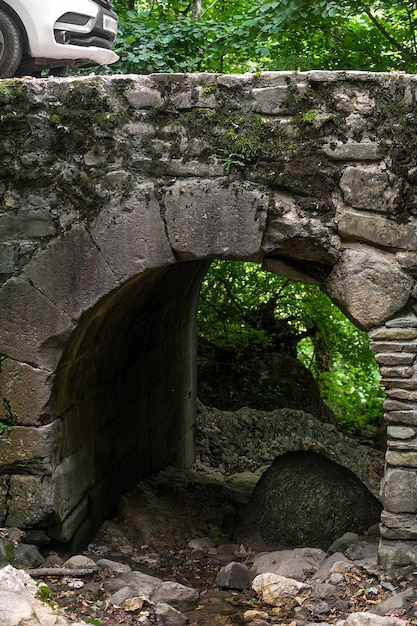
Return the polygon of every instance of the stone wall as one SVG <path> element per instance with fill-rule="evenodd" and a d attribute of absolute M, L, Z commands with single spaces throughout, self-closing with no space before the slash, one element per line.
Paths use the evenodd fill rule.
<path fill-rule="evenodd" d="M 387 391 L 386 416 L 389 423 L 389 446 L 382 494 L 385 508 L 382 519 L 381 564 L 417 562 L 417 537 L 414 518 L 417 511 L 416 406 L 417 378 L 415 368 L 417 330 L 415 277 L 417 269 L 416 201 L 417 159 L 415 148 L 417 81 L 416 76 L 354 72 L 282 72 L 257 75 L 215 76 L 206 74 L 0 80 L 0 330 L 2 419 L 11 424 L 11 443 L 0 442 L 0 524 L 20 526 L 38 537 L 43 533 L 58 542 L 81 544 L 115 505 L 120 494 L 141 476 L 172 462 L 186 467 L 193 461 L 196 390 L 195 357 L 195 315 L 199 286 L 211 258 L 259 262 L 267 270 L 320 286 L 358 326 L 370 332 Z"/>

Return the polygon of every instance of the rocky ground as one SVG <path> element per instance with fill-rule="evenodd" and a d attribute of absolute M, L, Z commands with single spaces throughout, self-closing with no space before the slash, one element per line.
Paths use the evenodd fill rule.
<path fill-rule="evenodd" d="M 142 624 L 164 626 L 214 626 L 287 624 L 293 626 L 312 624 L 337 624 L 341 626 L 401 626 L 417 624 L 417 597 L 414 570 L 392 572 L 389 576 L 376 568 L 377 540 L 374 527 L 362 536 L 350 534 L 326 550 L 306 547 L 293 549 L 285 545 L 252 542 L 242 545 L 233 542 L 233 534 L 255 483 L 264 469 L 278 453 L 291 449 L 319 449 L 340 462 L 345 461 L 375 493 L 382 468 L 382 454 L 347 439 L 332 426 L 320 424 L 311 416 L 299 411 L 265 413 L 244 409 L 237 413 L 219 412 L 210 409 L 200 413 L 198 430 L 199 454 L 194 471 L 184 471 L 168 468 L 156 476 L 145 480 L 122 498 L 116 518 L 104 523 L 86 551 L 66 561 L 67 555 L 46 552 L 37 562 L 32 553 L 25 565 L 35 581 L 42 581 L 42 590 L 34 592 L 43 599 L 42 610 L 37 608 L 30 617 L 21 614 L 28 601 L 26 590 L 31 583 L 18 583 L 11 589 L 7 585 L 14 580 L 16 571 L 0 570 L 0 626 L 57 626 L 87 624 L 107 626 Z M 21 600 L 13 614 L 12 594 Z M 1 540 L 5 546 L 8 539 L 6 532 Z"/>

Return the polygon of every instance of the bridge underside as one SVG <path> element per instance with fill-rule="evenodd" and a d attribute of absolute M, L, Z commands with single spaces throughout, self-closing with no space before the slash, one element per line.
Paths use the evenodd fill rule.
<path fill-rule="evenodd" d="M 11 443 L 0 442 L 0 525 L 19 526 L 34 536 L 42 533 L 54 541 L 80 546 L 111 512 L 121 493 L 143 476 L 171 463 L 186 467 L 193 463 L 196 402 L 196 308 L 200 283 L 212 258 L 256 261 L 269 271 L 319 285 L 359 327 L 369 331 L 387 395 L 385 406 L 389 437 L 382 497 L 380 563 L 386 567 L 417 562 L 417 373 L 417 328 L 415 279 L 417 271 L 416 199 L 417 168 L 412 129 L 417 121 L 417 77 L 402 75 L 327 72 L 281 73 L 256 76 L 166 75 L 0 81 L 1 130 L 0 141 L 0 331 L 2 420 L 11 425 Z"/>

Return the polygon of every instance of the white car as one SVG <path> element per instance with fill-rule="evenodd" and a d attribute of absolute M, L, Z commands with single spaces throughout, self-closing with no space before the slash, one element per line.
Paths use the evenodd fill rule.
<path fill-rule="evenodd" d="M 40 75 L 41 71 L 47 69 L 56 74 L 64 74 L 68 66 L 75 67 L 110 64 L 119 58 L 112 50 L 118 27 L 117 15 L 111 8 L 111 0 L 0 0 L 0 78 L 11 77 L 17 75 Z"/>

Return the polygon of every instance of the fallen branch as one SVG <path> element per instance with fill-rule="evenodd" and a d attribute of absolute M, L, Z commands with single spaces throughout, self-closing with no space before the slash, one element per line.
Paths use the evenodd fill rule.
<path fill-rule="evenodd" d="M 90 568 L 77 569 L 65 568 L 34 568 L 24 570 L 32 577 L 42 577 L 55 576 L 60 577 L 64 576 L 77 577 L 88 576 L 93 574 L 98 571 L 98 569 Z"/>

